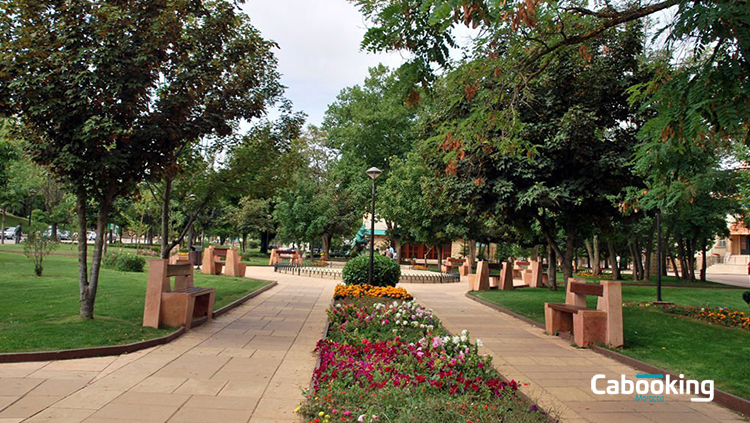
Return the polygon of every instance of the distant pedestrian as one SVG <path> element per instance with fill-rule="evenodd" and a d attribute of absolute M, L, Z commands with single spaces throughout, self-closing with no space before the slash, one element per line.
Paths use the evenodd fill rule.
<path fill-rule="evenodd" d="M 390 246 L 388 252 L 389 250 L 389 257 L 395 260 L 396 260 L 396 252 L 393 246 Z"/>
<path fill-rule="evenodd" d="M 16 244 L 20 244 L 22 235 L 22 226 L 20 223 L 16 228 L 14 236 L 15 238 L 15 242 Z"/>

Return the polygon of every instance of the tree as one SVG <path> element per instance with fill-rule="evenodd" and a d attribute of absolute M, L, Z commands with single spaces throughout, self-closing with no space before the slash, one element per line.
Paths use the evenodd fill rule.
<path fill-rule="evenodd" d="M 371 182 L 364 172 L 371 167 L 377 167 L 384 172 L 378 179 L 378 184 L 384 184 L 389 177 L 390 169 L 399 162 L 405 160 L 408 153 L 413 150 L 416 133 L 414 129 L 416 113 L 416 109 L 407 105 L 404 88 L 400 81 L 402 76 L 382 65 L 370 69 L 369 74 L 362 86 L 357 85 L 343 89 L 333 104 L 327 110 L 322 128 L 327 132 L 327 146 L 341 155 L 332 172 L 336 174 L 341 186 L 349 189 L 349 194 L 363 212 L 368 208 Z M 396 243 L 394 223 L 386 219 L 388 233 L 392 243 Z"/>
<path fill-rule="evenodd" d="M 3 235 L 5 230 L 6 208 L 11 199 L 9 183 L 10 177 L 10 168 L 13 161 L 17 159 L 19 155 L 17 149 L 8 139 L 9 129 L 11 122 L 3 118 L 0 122 L 0 215 L 0 243 L 4 243 L 5 239 Z"/>
<path fill-rule="evenodd" d="M 0 48 L 0 111 L 21 116 L 23 123 L 36 135 L 28 144 L 34 160 L 48 168 L 75 191 L 79 233 L 79 274 L 81 317 L 93 318 L 104 240 L 110 211 L 115 198 L 130 195 L 145 177 L 159 174 L 170 167 L 185 142 L 218 128 L 228 128 L 221 106 L 225 105 L 216 92 L 226 88 L 233 93 L 231 107 L 258 110 L 260 103 L 276 90 L 272 44 L 264 40 L 228 2 L 156 2 L 143 0 L 121 3 L 2 0 L 1 4 L 0 31 L 4 36 Z M 86 206 L 90 197 L 97 203 L 97 235 L 90 275 L 87 268 L 87 246 L 83 235 L 87 228 Z M 209 75 L 228 75 L 218 87 L 210 83 Z M 197 99 L 206 99 L 201 110 L 189 108 Z M 188 127 L 198 135 L 185 138 L 182 126 Z M 196 114 L 208 116 L 195 125 Z M 245 85 L 230 75 L 240 74 Z M 227 50 L 234 54 L 222 55 Z"/>
<path fill-rule="evenodd" d="M 628 88 L 645 76 L 638 58 L 642 50 L 642 33 L 636 24 L 624 30 L 612 31 L 606 36 L 587 45 L 587 49 L 597 53 L 586 59 L 575 53 L 560 57 L 528 86 L 527 101 L 518 110 L 517 129 L 511 133 L 493 124 L 510 99 L 498 102 L 496 82 L 490 79 L 467 90 L 467 83 L 489 63 L 482 60 L 467 63 L 436 84 L 436 106 L 428 124 L 436 134 L 423 147 L 438 159 L 431 159 L 432 168 L 461 178 L 474 213 L 481 219 L 498 221 L 515 227 L 519 233 L 531 233 L 531 224 L 535 221 L 547 244 L 561 261 L 565 280 L 573 275 L 572 261 L 585 223 L 601 228 L 608 217 L 619 215 L 618 202 L 627 186 L 640 186 L 630 163 L 637 140 L 635 135 L 641 118 L 636 107 L 628 103 Z"/>
<path fill-rule="evenodd" d="M 477 29 L 479 34 L 469 48 L 474 59 L 481 59 L 491 63 L 466 78 L 467 91 L 489 79 L 497 82 L 496 94 L 510 100 L 490 124 L 509 132 L 519 130 L 516 124 L 521 115 L 516 111 L 526 100 L 523 90 L 560 58 L 575 52 L 585 58 L 598 52 L 591 49 L 591 42 L 605 38 L 611 31 L 635 23 L 646 25 L 648 18 L 655 22 L 655 38 L 669 54 L 672 63 L 679 64 L 673 72 L 655 73 L 649 82 L 644 82 L 639 90 L 657 112 L 649 122 L 661 136 L 651 139 L 671 138 L 683 145 L 700 141 L 704 148 L 726 148 L 727 144 L 746 142 L 750 139 L 750 106 L 746 100 L 750 94 L 750 12 L 743 1 L 708 0 L 616 1 L 585 3 L 574 1 L 507 1 L 473 0 L 458 2 L 451 0 L 416 0 L 393 3 L 376 0 L 352 0 L 373 25 L 363 38 L 363 47 L 373 51 L 405 50 L 413 54 L 405 67 L 414 70 L 412 82 L 427 82 L 435 80 L 435 70 L 451 67 L 450 48 L 457 45 L 452 28 L 462 25 Z M 658 20 L 652 18 L 655 14 L 669 9 L 675 16 Z M 465 141 L 481 145 L 483 140 L 478 138 Z M 526 147 L 509 143 L 517 149 Z"/>
<path fill-rule="evenodd" d="M 443 259 L 441 246 L 465 235 L 468 229 L 464 226 L 466 209 L 449 196 L 457 190 L 453 184 L 458 183 L 457 178 L 443 178 L 426 167 L 419 154 L 411 153 L 405 163 L 399 163 L 394 166 L 391 177 L 385 183 L 379 197 L 383 216 L 394 222 L 394 230 L 399 240 L 423 243 L 437 248 L 439 262 Z"/>

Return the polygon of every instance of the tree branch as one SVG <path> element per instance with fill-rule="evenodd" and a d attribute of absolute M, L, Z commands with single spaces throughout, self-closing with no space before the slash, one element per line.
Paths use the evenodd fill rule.
<path fill-rule="evenodd" d="M 581 34 L 568 37 L 553 45 L 538 49 L 529 56 L 523 62 L 523 66 L 528 66 L 534 63 L 543 57 L 553 52 L 562 47 L 579 44 L 595 37 L 608 29 L 624 23 L 639 19 L 678 4 L 680 0 L 667 0 L 660 3 L 638 9 L 615 13 L 599 26 L 592 30 Z"/>

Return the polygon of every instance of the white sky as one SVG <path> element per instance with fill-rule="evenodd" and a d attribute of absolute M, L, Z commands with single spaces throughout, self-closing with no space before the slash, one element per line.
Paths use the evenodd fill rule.
<path fill-rule="evenodd" d="M 399 54 L 372 54 L 360 50 L 360 44 L 366 28 L 363 17 L 353 5 L 345 0 L 249 0 L 243 7 L 255 27 L 261 31 L 264 38 L 275 41 L 281 47 L 276 52 L 283 84 L 287 87 L 285 96 L 294 103 L 294 109 L 308 114 L 308 122 L 317 125 L 321 123 L 327 106 L 335 100 L 337 94 L 345 87 L 363 83 L 369 68 L 380 63 L 396 68 L 404 61 Z"/>

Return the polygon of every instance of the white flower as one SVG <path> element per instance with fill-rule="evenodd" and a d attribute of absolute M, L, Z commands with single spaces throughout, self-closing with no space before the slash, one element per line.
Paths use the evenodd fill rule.
<path fill-rule="evenodd" d="M 482 341 L 479 339 L 476 340 L 476 344 L 478 347 L 482 347 L 483 345 Z"/>
<path fill-rule="evenodd" d="M 463 337 L 467 337 L 465 336 L 469 333 L 468 332 L 465 328 L 463 331 L 462 329 L 461 336 Z"/>
<path fill-rule="evenodd" d="M 416 321 L 412 321 L 412 326 L 414 327 L 416 327 L 420 324 Z"/>
<path fill-rule="evenodd" d="M 453 336 L 452 341 L 455 344 L 459 344 L 460 342 L 460 338 L 457 336 Z"/>
<path fill-rule="evenodd" d="M 467 342 L 467 337 L 464 335 L 463 334 L 460 338 L 461 342 L 463 343 Z"/>
<path fill-rule="evenodd" d="M 359 416 L 357 421 L 361 423 L 365 422 L 364 421 L 365 414 Z"/>

